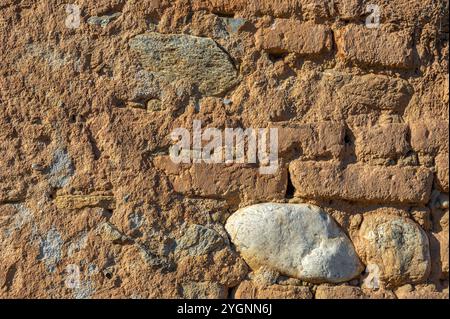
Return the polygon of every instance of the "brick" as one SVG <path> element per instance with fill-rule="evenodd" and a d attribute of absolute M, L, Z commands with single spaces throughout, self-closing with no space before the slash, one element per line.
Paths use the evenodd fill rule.
<path fill-rule="evenodd" d="M 308 287 L 298 286 L 270 285 L 260 285 L 256 284 L 251 281 L 247 280 L 240 283 L 235 293 L 235 298 L 238 299 L 312 299 L 313 297 L 311 292 Z"/>
<path fill-rule="evenodd" d="M 168 156 L 162 156 L 155 159 L 154 163 L 156 167 L 163 170 L 168 176 L 172 184 L 174 191 L 188 196 L 227 199 L 238 199 L 247 201 L 283 199 L 285 195 L 287 184 L 287 171 L 280 166 L 275 175 L 260 175 L 258 167 L 254 166 L 238 164 L 229 165 L 221 164 L 207 164 L 203 163 L 188 165 L 189 164 L 180 165 L 174 164 Z"/>
<path fill-rule="evenodd" d="M 302 1 L 298 0 L 273 0 L 269 1 L 265 0 L 254 0 L 250 1 L 246 0 L 197 0 L 192 3 L 193 10 L 206 10 L 214 13 L 230 15 L 243 12 L 254 15 L 270 15 L 276 17 L 286 17 L 300 12 L 301 4 Z"/>
<path fill-rule="evenodd" d="M 349 25 L 336 32 L 336 42 L 338 50 L 338 56 L 346 62 L 366 66 L 377 66 L 393 68 L 413 68 L 413 63 L 412 38 L 409 31 L 405 30 L 394 32 L 387 32 L 381 29 L 370 29 L 362 25 Z"/>
<path fill-rule="evenodd" d="M 402 156 L 406 155 L 411 149 L 409 141 L 409 127 L 405 124 L 386 124 L 370 127 L 358 127 L 354 129 L 355 139 L 355 149 L 356 155 L 359 161 L 370 161 L 376 159 L 398 160 Z"/>
<path fill-rule="evenodd" d="M 423 122 L 416 122 L 410 124 L 411 132 L 411 145 L 415 151 L 427 154 L 435 154 L 438 152 L 449 152 L 449 125 L 448 121 L 427 121 Z"/>
<path fill-rule="evenodd" d="M 295 150 L 298 150 L 299 154 L 303 160 L 309 160 L 325 158 L 339 158 L 344 151 L 345 141 L 345 128 L 343 124 L 336 122 L 323 122 L 319 123 L 309 123 L 296 126 L 284 127 L 279 128 L 279 150 L 280 154 L 291 153 Z"/>
<path fill-rule="evenodd" d="M 348 286 L 329 286 L 321 285 L 316 288 L 315 298 L 318 299 L 396 299 L 396 298 L 393 292 L 389 290 L 380 290 L 376 291 L 372 290 L 362 289 L 358 287 Z"/>
<path fill-rule="evenodd" d="M 396 291 L 396 295 L 398 299 L 449 299 L 449 295 L 448 291 L 449 290 L 440 292 L 438 291 L 429 291 L 422 289 L 417 291 L 404 292 L 400 292 Z"/>
<path fill-rule="evenodd" d="M 388 114 L 403 114 L 413 94 L 413 88 L 407 81 L 400 78 L 372 73 L 361 75 L 350 74 L 345 72 L 325 72 L 321 80 L 317 110 L 328 110 L 341 113 L 343 118 L 348 120 L 349 116 L 353 116 L 361 114 L 367 114 L 374 115 L 382 111 L 387 111 Z M 368 121 L 365 117 L 363 122 L 358 125 L 367 125 Z"/>
<path fill-rule="evenodd" d="M 427 168 L 405 167 L 390 167 L 374 166 L 359 164 L 351 164 L 344 168 L 337 164 L 333 164 L 326 162 L 307 162 L 295 161 L 290 164 L 289 170 L 292 178 L 292 182 L 296 190 L 296 195 L 307 198 L 340 199 L 355 201 L 375 202 L 384 203 L 427 203 L 430 196 L 433 178 L 432 174 Z"/>
<path fill-rule="evenodd" d="M 316 55 L 330 51 L 332 47 L 332 33 L 328 26 L 315 24 L 312 22 L 301 22 L 283 19 L 277 19 L 271 27 L 259 30 L 256 36 L 256 46 L 259 48 L 275 54 L 280 53 L 296 53 L 300 55 Z"/>

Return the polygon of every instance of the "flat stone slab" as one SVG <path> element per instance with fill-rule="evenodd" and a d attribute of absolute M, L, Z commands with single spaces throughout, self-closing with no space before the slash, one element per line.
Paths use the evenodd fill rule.
<path fill-rule="evenodd" d="M 205 38 L 181 34 L 164 34 L 153 32 L 136 36 L 130 40 L 130 47 L 139 54 L 140 61 L 146 69 L 164 78 L 169 82 L 178 79 L 185 79 L 198 86 L 200 92 L 205 95 L 210 96 L 214 96 L 223 94 L 236 84 L 238 80 L 238 73 L 227 53 L 218 46 L 215 41 L 209 38 Z"/>
<path fill-rule="evenodd" d="M 237 249 L 250 267 L 255 270 L 263 266 L 273 269 L 285 275 L 312 282 L 328 282 L 335 283 L 348 281 L 360 274 L 362 266 L 351 242 L 330 216 L 319 207 L 305 204 L 287 204 L 265 203 L 251 206 L 240 209 L 228 219 L 225 227 Z"/>

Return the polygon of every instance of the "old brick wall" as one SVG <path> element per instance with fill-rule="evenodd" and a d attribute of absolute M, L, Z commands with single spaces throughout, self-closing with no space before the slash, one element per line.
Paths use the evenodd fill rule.
<path fill-rule="evenodd" d="M 380 298 L 448 298 L 449 88 L 448 59 L 448 1 L 430 0 L 75 0 L 68 1 L 0 0 L 0 298 Z M 192 131 L 193 120 L 201 120 L 205 128 L 278 128 L 280 166 L 275 174 L 264 175 L 255 164 L 175 164 L 170 160 L 171 132 L 180 127 Z M 374 28 L 366 26 L 368 4 L 380 9 L 380 25 Z M 311 258 L 322 267 L 319 274 L 307 273 Z"/>

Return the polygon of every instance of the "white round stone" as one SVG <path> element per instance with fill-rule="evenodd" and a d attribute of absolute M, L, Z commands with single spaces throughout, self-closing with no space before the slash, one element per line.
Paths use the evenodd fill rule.
<path fill-rule="evenodd" d="M 251 206 L 240 209 L 228 219 L 225 227 L 230 236 L 233 243 L 251 268 L 255 270 L 263 266 L 273 269 L 285 275 L 312 282 L 328 282 L 335 283 L 348 281 L 359 275 L 363 268 L 351 242 L 345 234 L 328 214 L 320 208 L 312 205 L 302 204 L 287 204 L 265 203 Z"/>

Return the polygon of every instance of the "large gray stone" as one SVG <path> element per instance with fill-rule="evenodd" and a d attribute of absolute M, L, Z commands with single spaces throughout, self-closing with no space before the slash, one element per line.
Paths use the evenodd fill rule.
<path fill-rule="evenodd" d="M 362 270 L 362 266 L 355 252 L 351 242 L 332 218 L 319 207 L 303 204 L 286 204 L 266 203 L 247 207 L 239 210 L 228 219 L 225 227 L 237 249 L 251 268 L 255 270 L 263 266 L 271 268 L 285 275 L 312 282 L 330 282 L 334 283 L 347 281 L 359 275 Z"/>
<path fill-rule="evenodd" d="M 220 95 L 224 93 L 236 84 L 238 74 L 228 55 L 211 39 L 179 34 L 162 34 L 153 32 L 139 35 L 130 40 L 130 46 L 132 50 L 138 52 L 142 65 L 149 71 L 153 72 L 169 81 L 173 81 L 180 78 L 187 79 L 193 84 L 197 85 L 202 94 L 211 96 Z"/>

